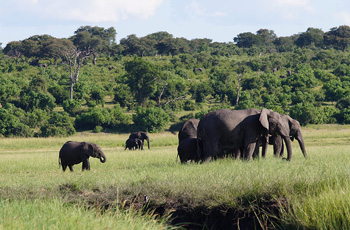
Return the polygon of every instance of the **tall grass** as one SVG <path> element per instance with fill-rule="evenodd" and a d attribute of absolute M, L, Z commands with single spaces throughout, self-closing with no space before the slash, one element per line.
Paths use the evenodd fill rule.
<path fill-rule="evenodd" d="M 138 230 L 157 229 L 164 229 L 167 224 L 163 221 L 156 221 L 149 215 L 143 215 L 139 212 L 130 210 L 124 211 L 107 211 L 102 213 L 98 210 L 90 210 L 71 204 L 67 204 L 58 199 L 47 200 L 37 199 L 32 200 L 16 200 L 12 201 L 6 200 L 0 200 L 0 229 L 14 230 L 47 229 L 69 229 L 73 230 L 90 229 L 123 229 L 127 230 L 132 229 Z"/>
<path fill-rule="evenodd" d="M 91 171 L 81 172 L 81 164 L 74 166 L 75 172 L 62 172 L 58 165 L 58 150 L 68 138 L 28 139 L 0 139 L 0 166 L 0 201 L 7 206 L 15 206 L 22 202 L 26 205 L 34 201 L 50 205 L 63 204 L 64 209 L 80 211 L 64 206 L 71 203 L 77 204 L 76 208 L 85 207 L 89 204 L 107 203 L 112 204 L 118 202 L 122 204 L 125 200 L 129 200 L 136 195 L 147 195 L 151 202 L 160 204 L 178 202 L 189 205 L 221 206 L 238 207 L 248 205 L 257 200 L 285 198 L 291 207 L 284 210 L 284 214 L 280 219 L 282 228 L 337 229 L 350 229 L 349 209 L 350 151 L 346 141 L 350 134 L 350 126 L 318 126 L 305 128 L 303 133 L 309 158 L 304 159 L 297 143 L 293 143 L 293 158 L 291 162 L 274 158 L 270 146 L 267 158 L 248 162 L 229 159 L 223 159 L 205 164 L 187 164 L 183 165 L 176 161 L 177 136 L 169 133 L 151 135 L 151 150 L 137 151 L 124 151 L 123 144 L 128 136 L 112 134 L 81 134 L 71 137 L 72 140 L 94 142 L 101 146 L 107 157 L 107 162 L 103 165 L 98 159 L 90 158 Z M 17 144 L 16 149 L 10 144 Z M 92 215 L 97 213 L 91 210 Z"/>

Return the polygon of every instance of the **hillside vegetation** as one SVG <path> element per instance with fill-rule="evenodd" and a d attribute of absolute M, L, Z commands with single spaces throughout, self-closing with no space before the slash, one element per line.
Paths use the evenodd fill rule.
<path fill-rule="evenodd" d="M 248 108 L 268 108 L 283 114 L 288 114 L 303 125 L 310 124 L 350 123 L 350 71 L 349 62 L 350 27 L 346 26 L 335 27 L 326 32 L 311 27 L 305 32 L 287 37 L 278 37 L 272 30 L 262 29 L 254 33 L 242 33 L 233 39 L 234 42 L 220 43 L 207 39 L 193 39 L 175 38 L 167 32 L 158 32 L 139 38 L 134 35 L 121 39 L 119 44 L 115 43 L 116 29 L 86 26 L 78 29 L 70 38 L 58 39 L 48 35 L 36 35 L 21 41 L 10 42 L 0 53 L 0 135 L 7 137 L 14 136 L 32 137 L 65 136 L 73 135 L 77 131 L 87 130 L 124 133 L 136 130 L 142 130 L 155 133 L 164 130 L 177 131 L 181 122 L 192 117 L 200 118 L 204 114 L 217 108 L 243 109 Z"/>

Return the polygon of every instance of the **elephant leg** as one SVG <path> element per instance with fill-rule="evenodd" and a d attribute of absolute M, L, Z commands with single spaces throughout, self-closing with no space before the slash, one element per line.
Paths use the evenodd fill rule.
<path fill-rule="evenodd" d="M 208 142 L 209 141 L 203 141 L 204 149 L 204 157 L 203 161 L 206 162 L 207 162 L 211 161 L 212 157 L 217 155 L 218 152 L 219 154 L 219 141 L 215 139 Z"/>
<path fill-rule="evenodd" d="M 83 159 L 82 170 L 90 170 L 90 166 L 89 161 L 88 159 L 84 160 Z"/>
<path fill-rule="evenodd" d="M 280 156 L 283 157 L 284 153 L 284 146 L 282 141 L 281 144 Z"/>
<path fill-rule="evenodd" d="M 234 148 L 234 154 L 233 152 L 235 159 L 240 159 L 242 155 L 241 151 L 239 147 L 235 147 L 237 148 Z"/>
<path fill-rule="evenodd" d="M 249 161 L 251 160 L 256 148 L 256 142 L 251 142 L 253 143 L 248 144 L 245 149 L 245 152 L 246 160 Z"/>
<path fill-rule="evenodd" d="M 262 158 L 265 158 L 266 156 L 268 144 L 266 139 L 263 139 L 262 144 Z"/>
<path fill-rule="evenodd" d="M 255 147 L 253 154 L 253 159 L 258 159 L 259 157 L 259 144 L 256 144 Z"/>
<path fill-rule="evenodd" d="M 67 165 L 63 164 L 62 165 L 62 170 L 65 171 L 67 167 Z"/>
<path fill-rule="evenodd" d="M 287 159 L 285 160 L 290 161 L 292 158 L 292 150 L 291 141 L 289 137 L 285 137 L 284 139 L 286 144 L 287 150 Z"/>
<path fill-rule="evenodd" d="M 274 156 L 277 157 L 281 157 L 282 155 L 284 150 L 283 141 L 281 136 L 277 136 L 272 140 L 274 140 L 273 144 L 274 152 Z"/>

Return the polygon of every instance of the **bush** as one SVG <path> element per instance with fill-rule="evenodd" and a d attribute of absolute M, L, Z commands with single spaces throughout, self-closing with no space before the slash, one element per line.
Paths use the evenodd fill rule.
<path fill-rule="evenodd" d="M 317 124 L 334 123 L 335 121 L 334 117 L 336 113 L 336 109 L 329 107 L 316 107 L 312 104 L 310 103 L 299 103 L 293 107 L 290 112 L 290 116 L 299 121 L 302 125 L 311 124 Z"/>
<path fill-rule="evenodd" d="M 19 118 L 16 116 L 12 114 L 12 112 L 6 109 L 2 108 L 0 108 L 0 121 L 1 119 L 0 126 L 0 135 L 7 137 L 15 136 L 28 137 L 32 136 L 34 134 L 33 133 L 27 125 L 21 123 Z"/>
<path fill-rule="evenodd" d="M 76 119 L 75 124 L 77 129 L 93 129 L 97 126 L 100 126 L 104 128 L 120 128 L 126 125 L 130 125 L 131 123 L 131 116 L 127 115 L 125 115 L 120 107 L 121 106 L 116 106 L 112 109 L 96 108 L 91 108 L 87 111 L 77 116 Z"/>
<path fill-rule="evenodd" d="M 58 136 L 68 136 L 72 135 L 76 132 L 71 119 L 68 114 L 68 113 L 65 112 L 61 113 L 56 112 L 52 112 L 49 119 L 46 124 L 43 125 L 40 130 L 39 136 L 43 137 Z"/>
<path fill-rule="evenodd" d="M 80 100 L 69 99 L 64 101 L 63 101 L 62 105 L 65 112 L 69 113 L 70 115 L 74 115 L 74 113 L 75 113 L 77 109 L 81 108 L 82 105 Z"/>
<path fill-rule="evenodd" d="M 19 102 L 19 107 L 20 107 L 26 111 L 31 111 L 36 108 L 42 109 L 43 110 L 52 111 L 55 107 L 56 106 L 55 102 L 55 98 L 51 95 L 46 93 L 40 92 L 30 91 L 27 93 L 23 91 L 21 94 L 21 98 Z"/>
<path fill-rule="evenodd" d="M 148 108 L 138 107 L 136 110 L 136 114 L 133 115 L 133 120 L 136 127 L 140 130 L 144 130 L 144 131 L 152 133 L 162 131 L 168 123 L 169 121 L 169 116 L 163 109 L 156 107 L 152 107 Z"/>
<path fill-rule="evenodd" d="M 184 110 L 187 111 L 193 111 L 197 109 L 199 106 L 200 108 L 200 104 L 198 103 L 192 102 L 194 101 L 187 100 L 186 102 L 185 100 L 184 106 Z"/>
<path fill-rule="evenodd" d="M 93 131 L 95 133 L 100 133 L 103 129 L 103 127 L 101 126 L 96 126 Z"/>

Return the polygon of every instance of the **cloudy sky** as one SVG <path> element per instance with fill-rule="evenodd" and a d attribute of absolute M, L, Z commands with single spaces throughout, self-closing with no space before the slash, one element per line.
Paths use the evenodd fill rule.
<path fill-rule="evenodd" d="M 166 31 L 177 37 L 184 37 L 188 39 L 201 38 L 207 38 L 220 42 L 232 42 L 234 37 L 243 32 L 255 32 L 260 29 L 267 29 L 272 30 L 279 36 L 288 36 L 306 31 L 308 27 L 319 28 L 326 32 L 331 28 L 343 25 L 350 25 L 350 0 L 344 0 L 218 0 L 0 0 L 1 11 L 0 16 L 0 42 L 4 48 L 9 41 L 19 41 L 34 35 L 48 34 L 57 38 L 68 38 L 81 26 L 97 26 L 108 28 L 113 26 L 118 33 L 116 38 L 117 42 L 131 34 L 141 37 L 155 32 Z"/>

